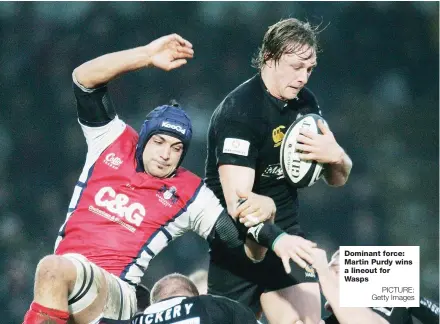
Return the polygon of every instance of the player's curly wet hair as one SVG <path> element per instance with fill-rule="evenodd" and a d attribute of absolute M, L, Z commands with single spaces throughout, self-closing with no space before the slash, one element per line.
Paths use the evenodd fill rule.
<path fill-rule="evenodd" d="M 320 51 L 319 50 L 317 35 L 321 30 L 319 30 L 320 25 L 314 26 L 307 22 L 303 22 L 294 18 L 289 18 L 280 21 L 270 26 L 264 36 L 262 44 L 257 53 L 252 60 L 252 66 L 260 70 L 264 66 L 267 61 L 272 60 L 278 62 L 283 54 L 288 53 L 299 53 L 300 50 L 304 51 L 302 46 L 306 45 L 314 50 L 311 55 Z"/>

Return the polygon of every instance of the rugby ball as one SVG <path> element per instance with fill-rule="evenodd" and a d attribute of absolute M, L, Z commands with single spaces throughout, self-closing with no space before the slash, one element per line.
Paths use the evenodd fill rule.
<path fill-rule="evenodd" d="M 296 150 L 295 147 L 300 129 L 305 128 L 315 133 L 322 134 L 318 126 L 317 121 L 320 119 L 327 125 L 324 119 L 320 116 L 316 114 L 307 114 L 297 119 L 288 129 L 283 138 L 280 151 L 280 162 L 284 175 L 287 180 L 293 187 L 300 188 L 311 186 L 320 179 L 323 173 L 323 164 L 315 161 L 301 161 L 298 154 L 302 152 Z"/>

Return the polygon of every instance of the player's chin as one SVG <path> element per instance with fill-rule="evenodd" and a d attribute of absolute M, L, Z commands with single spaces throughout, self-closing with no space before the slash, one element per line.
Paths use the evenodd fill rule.
<path fill-rule="evenodd" d="M 285 92 L 284 97 L 287 100 L 291 100 L 297 97 L 298 93 L 299 93 L 300 89 L 296 89 L 296 88 L 289 87 Z"/>
<path fill-rule="evenodd" d="M 163 178 L 167 177 L 170 172 L 169 173 L 169 168 L 161 167 L 156 166 L 151 169 L 151 175 L 158 178 Z"/>

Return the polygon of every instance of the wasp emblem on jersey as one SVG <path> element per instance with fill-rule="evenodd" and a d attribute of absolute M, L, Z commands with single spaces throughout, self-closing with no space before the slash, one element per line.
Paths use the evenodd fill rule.
<path fill-rule="evenodd" d="M 307 277 L 316 278 L 316 274 L 314 268 L 309 265 L 306 265 L 305 269 L 304 267 L 305 273 L 305 277 Z"/>
<path fill-rule="evenodd" d="M 284 133 L 281 131 L 286 127 L 282 125 L 279 126 L 272 130 L 272 138 L 274 143 L 274 147 L 279 147 L 281 144 L 284 137 Z"/>

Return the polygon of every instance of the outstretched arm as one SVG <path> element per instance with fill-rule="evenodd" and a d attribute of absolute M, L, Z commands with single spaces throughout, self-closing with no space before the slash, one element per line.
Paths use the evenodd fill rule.
<path fill-rule="evenodd" d="M 79 83 L 85 88 L 92 89 L 104 84 L 112 80 L 125 73 L 148 67 L 156 67 L 161 69 L 167 71 L 177 68 L 187 63 L 187 59 L 192 58 L 194 53 L 191 43 L 175 33 L 156 39 L 147 45 L 104 55 L 84 63 L 74 70 L 74 75 Z"/>
<path fill-rule="evenodd" d="M 389 322 L 368 308 L 356 307 L 358 308 L 350 307 L 339 307 L 339 288 L 337 275 L 330 270 L 328 264 L 326 253 L 323 249 L 315 248 L 313 252 L 314 263 L 312 265 L 315 269 L 318 275 L 321 288 L 323 294 L 327 300 L 340 324 L 352 324 L 354 319 L 357 324 L 389 324 Z"/>
<path fill-rule="evenodd" d="M 317 244 L 298 236 L 292 235 L 288 235 L 275 224 L 263 223 L 248 228 L 236 222 L 232 216 L 223 208 L 219 200 L 211 190 L 202 182 L 202 186 L 198 190 L 192 202 L 187 208 L 187 212 L 189 216 L 189 221 L 186 230 L 192 230 L 208 241 L 211 247 L 234 249 L 243 249 L 246 237 L 250 238 L 262 246 L 273 250 L 277 256 L 281 258 L 287 273 L 290 273 L 290 268 L 289 261 L 292 260 L 297 263 L 300 267 L 305 268 L 307 263 L 312 264 L 313 260 L 311 256 L 312 249 Z"/>
<path fill-rule="evenodd" d="M 208 242 L 212 245 L 220 245 L 230 249 L 239 248 L 243 248 L 244 244 L 244 235 L 266 248 L 273 250 L 278 257 L 282 260 L 286 273 L 291 273 L 290 259 L 302 268 L 307 268 L 307 263 L 312 264 L 314 259 L 310 255 L 313 248 L 316 247 L 316 243 L 305 239 L 299 236 L 291 235 L 287 234 L 276 225 L 268 223 L 261 223 L 248 229 L 243 226 L 239 226 L 227 212 L 225 209 L 219 216 L 208 238 Z"/>
<path fill-rule="evenodd" d="M 116 117 L 116 112 L 106 85 L 110 81 L 124 73 L 147 67 L 156 67 L 168 71 L 184 65 L 188 59 L 193 57 L 193 51 L 191 43 L 176 34 L 172 34 L 159 38 L 144 46 L 104 55 L 82 64 L 73 71 L 73 87 L 77 105 L 78 118 L 86 138 L 90 154 L 99 154 L 125 130 L 125 123 Z"/>

